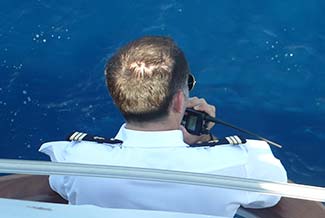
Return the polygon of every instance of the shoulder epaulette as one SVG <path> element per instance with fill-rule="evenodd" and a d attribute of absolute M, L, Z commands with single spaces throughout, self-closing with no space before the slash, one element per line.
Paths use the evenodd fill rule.
<path fill-rule="evenodd" d="M 219 145 L 234 145 L 243 144 L 247 142 L 245 138 L 241 136 L 233 135 L 235 136 L 230 136 L 213 140 L 207 141 L 208 142 L 203 142 L 191 145 L 189 146 L 192 147 L 213 147 Z"/>
<path fill-rule="evenodd" d="M 68 141 L 90 141 L 100 143 L 117 144 L 121 144 L 124 142 L 122 141 L 117 139 L 111 138 L 107 139 L 103 137 L 95 136 L 86 133 L 78 132 L 73 132 L 65 139 Z"/>

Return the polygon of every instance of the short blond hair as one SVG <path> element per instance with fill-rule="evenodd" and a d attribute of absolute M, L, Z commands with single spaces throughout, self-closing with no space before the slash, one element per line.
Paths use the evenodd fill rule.
<path fill-rule="evenodd" d="M 150 121 L 165 117 L 168 113 L 171 102 L 174 95 L 178 90 L 186 88 L 186 83 L 189 72 L 189 68 L 185 56 L 170 37 L 152 36 L 150 37 L 143 37 L 130 43 L 123 47 L 114 55 L 108 61 L 105 71 L 107 85 L 110 93 L 115 103 L 127 121 L 134 121 L 141 122 Z"/>

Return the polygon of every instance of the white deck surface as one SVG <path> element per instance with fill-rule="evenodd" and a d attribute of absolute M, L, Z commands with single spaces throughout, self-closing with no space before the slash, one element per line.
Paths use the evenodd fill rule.
<path fill-rule="evenodd" d="M 32 218 L 62 218 L 67 217 L 88 218 L 206 218 L 211 217 L 216 218 L 220 216 L 214 216 L 191 214 L 171 212 L 154 211 L 144 210 L 120 209 L 103 208 L 90 205 L 71 205 L 48 203 L 7 199 L 0 198 L 0 218 L 21 218 L 25 217 Z"/>

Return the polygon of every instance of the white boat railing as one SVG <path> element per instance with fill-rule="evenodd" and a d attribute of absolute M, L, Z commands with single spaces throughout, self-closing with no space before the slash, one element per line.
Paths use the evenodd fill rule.
<path fill-rule="evenodd" d="M 64 163 L 41 161 L 22 160 L 4 159 L 0 159 L 0 173 L 30 174 L 35 175 L 57 175 L 80 176 L 126 179 L 141 180 L 161 182 L 179 183 L 181 184 L 205 186 L 232 189 L 257 192 L 272 195 L 301 199 L 325 202 L 325 188 L 319 187 L 287 183 L 274 182 L 268 181 L 235 177 L 198 173 L 187 172 L 145 168 L 102 165 L 71 163 Z"/>

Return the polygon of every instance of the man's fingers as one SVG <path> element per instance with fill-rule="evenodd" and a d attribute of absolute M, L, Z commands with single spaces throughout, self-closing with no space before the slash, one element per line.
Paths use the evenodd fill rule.
<path fill-rule="evenodd" d="M 187 107 L 192 108 L 198 104 L 199 98 L 195 97 L 191 97 L 191 99 L 190 97 L 187 105 Z"/>
<path fill-rule="evenodd" d="M 196 106 L 195 105 L 194 109 L 200 111 L 206 112 L 208 114 L 213 117 L 215 117 L 216 113 L 216 110 L 214 106 L 212 105 L 205 104 L 201 104 Z"/>
<path fill-rule="evenodd" d="M 192 108 L 196 110 L 205 112 L 211 116 L 214 117 L 216 116 L 216 109 L 213 105 L 209 105 L 206 101 L 206 100 L 202 98 L 201 98 L 194 97 L 190 98 L 188 102 L 187 107 Z"/>
<path fill-rule="evenodd" d="M 210 135 L 202 135 L 198 136 L 196 135 L 192 135 L 189 133 L 187 131 L 184 126 L 180 126 L 180 130 L 183 132 L 183 136 L 184 142 L 190 145 L 193 144 L 195 144 L 201 141 L 205 141 L 210 140 Z"/>

